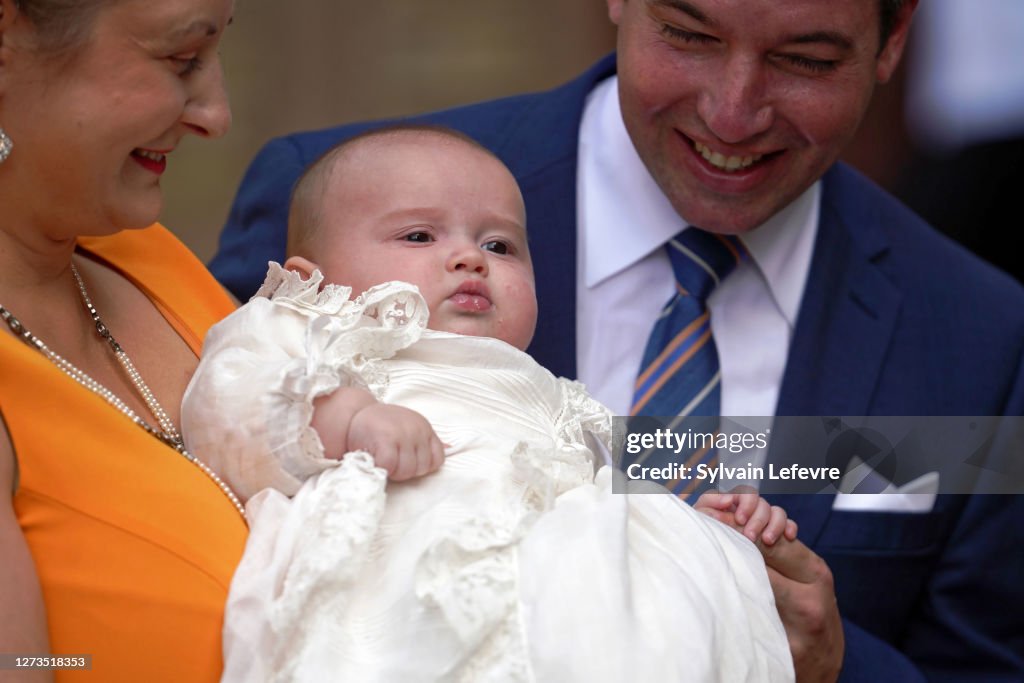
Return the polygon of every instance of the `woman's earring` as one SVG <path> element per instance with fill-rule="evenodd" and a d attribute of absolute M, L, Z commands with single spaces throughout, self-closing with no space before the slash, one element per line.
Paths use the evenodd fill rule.
<path fill-rule="evenodd" d="M 1 127 L 0 130 L 0 163 L 3 163 L 9 156 L 13 147 L 13 143 L 9 136 L 5 132 Z"/>

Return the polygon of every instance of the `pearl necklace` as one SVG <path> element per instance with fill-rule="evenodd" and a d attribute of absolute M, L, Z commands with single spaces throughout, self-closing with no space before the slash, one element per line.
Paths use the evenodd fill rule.
<path fill-rule="evenodd" d="M 62 372 L 82 386 L 96 394 L 142 429 L 179 453 L 195 465 L 214 482 L 244 518 L 244 508 L 232 490 L 211 468 L 187 451 L 180 433 L 145 382 L 126 353 L 102 321 L 89 296 L 76 267 L 72 264 L 71 269 L 84 305 L 94 322 L 97 332 L 108 344 L 133 385 L 157 421 L 159 429 L 149 424 L 120 398 L 110 390 L 52 350 L 46 344 L 27 329 L 7 309 L 0 305 L 0 316 L 16 336 L 30 346 L 38 350 Z"/>

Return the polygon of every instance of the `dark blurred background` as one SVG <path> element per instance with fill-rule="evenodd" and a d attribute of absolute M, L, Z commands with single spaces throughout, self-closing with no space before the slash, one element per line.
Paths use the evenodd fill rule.
<path fill-rule="evenodd" d="M 224 139 L 200 144 L 188 139 L 170 159 L 170 173 L 163 178 L 167 202 L 162 220 L 206 261 L 214 254 L 217 237 L 247 164 L 266 141 L 280 134 L 370 118 L 410 114 L 474 101 L 552 87 L 570 79 L 614 47 L 614 30 L 601 0 L 390 0 L 378 4 L 347 0 L 237 0 L 234 20 L 221 47 L 234 114 L 234 127 Z M 1000 34 L 1005 54 L 991 55 L 1011 70 L 1024 62 L 1024 3 L 1020 0 L 922 0 L 909 53 L 892 83 L 878 89 L 872 109 L 846 159 L 910 202 L 916 210 L 971 248 L 1021 277 L 1021 262 L 1000 242 L 1020 220 L 1018 207 L 1001 221 L 999 212 L 1021 188 L 1021 126 L 987 126 L 992 135 L 951 134 L 949 121 L 912 126 L 929 134 L 908 134 L 907 111 L 919 118 L 930 111 L 961 116 L 942 103 L 952 97 L 980 101 L 979 93 L 939 87 L 923 88 L 918 84 L 960 79 L 975 84 L 976 76 L 951 73 L 964 62 L 949 46 L 949 29 L 963 45 L 993 45 L 992 29 Z M 1024 82 L 985 83 L 990 92 L 1016 87 L 1024 97 Z M 956 4 L 967 7 L 973 24 L 963 25 Z M 997 8 L 987 19 L 983 7 Z M 1023 105 L 1017 111 L 1018 124 L 1024 117 Z"/>

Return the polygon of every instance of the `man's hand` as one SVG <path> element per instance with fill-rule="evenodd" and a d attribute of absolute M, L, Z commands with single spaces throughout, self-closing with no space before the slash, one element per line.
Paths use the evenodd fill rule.
<path fill-rule="evenodd" d="M 763 555 L 778 611 L 787 635 L 798 683 L 835 683 L 842 665 L 844 650 L 844 638 L 834 590 L 832 574 L 824 560 L 796 538 L 796 526 L 779 506 L 769 506 L 765 500 L 755 493 L 706 493 L 699 498 L 694 508 L 732 527 L 754 541 Z"/>
<path fill-rule="evenodd" d="M 352 417 L 348 427 L 346 451 L 365 450 L 373 456 L 376 465 L 386 470 L 390 480 L 401 481 L 425 475 L 440 468 L 444 458 L 443 446 L 430 424 L 421 414 L 403 407 L 379 403 L 373 403 L 360 409 Z"/>
<path fill-rule="evenodd" d="M 832 573 L 824 560 L 798 540 L 761 547 L 779 613 L 786 632 L 795 667 L 797 683 L 832 683 L 837 680 L 842 664 L 845 644 L 841 621 L 835 596 Z"/>

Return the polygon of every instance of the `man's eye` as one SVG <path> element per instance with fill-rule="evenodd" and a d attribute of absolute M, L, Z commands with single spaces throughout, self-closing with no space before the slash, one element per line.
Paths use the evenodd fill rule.
<path fill-rule="evenodd" d="M 402 237 L 405 241 L 417 243 L 428 243 L 433 241 L 433 237 L 429 233 L 422 231 L 410 233 Z"/>
<path fill-rule="evenodd" d="M 677 41 L 690 44 L 709 44 L 713 42 L 714 38 L 705 34 L 688 31 L 681 29 L 670 24 L 662 24 L 661 29 L 662 34 L 671 40 Z"/>
<path fill-rule="evenodd" d="M 793 65 L 804 70 L 815 73 L 824 73 L 834 71 L 838 64 L 838 60 L 821 60 L 795 55 L 786 55 L 785 58 Z"/>
<path fill-rule="evenodd" d="M 482 245 L 482 248 L 486 251 L 490 251 L 497 254 L 506 255 L 511 253 L 511 247 L 505 242 L 498 240 L 492 240 Z"/>

